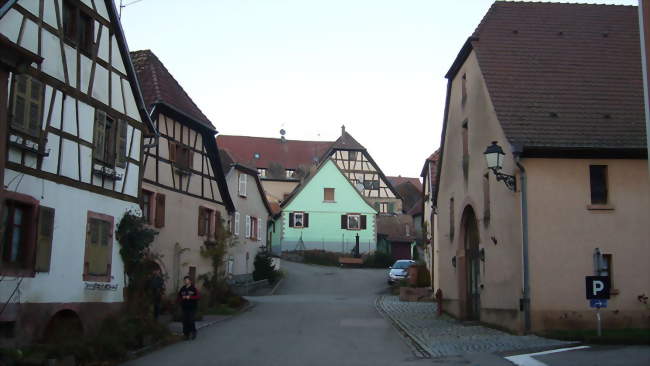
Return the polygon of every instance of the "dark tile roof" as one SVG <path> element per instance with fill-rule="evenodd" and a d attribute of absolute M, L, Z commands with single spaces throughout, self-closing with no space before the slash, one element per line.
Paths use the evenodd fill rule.
<path fill-rule="evenodd" d="M 417 202 L 422 198 L 423 194 L 420 187 L 416 187 L 411 181 L 406 181 L 398 185 L 395 185 L 395 188 L 401 197 L 403 204 L 403 211 L 406 212 L 410 211 Z"/>
<path fill-rule="evenodd" d="M 410 210 L 406 212 L 407 215 L 414 216 L 418 216 L 423 214 L 423 199 L 421 196 L 420 199 L 414 204 Z"/>
<path fill-rule="evenodd" d="M 408 215 L 391 215 L 387 216 L 381 215 L 377 215 L 376 217 L 377 235 L 387 235 L 388 240 L 391 241 L 412 242 L 416 240 L 412 216 Z M 409 235 L 406 235 L 406 226 L 409 226 Z"/>
<path fill-rule="evenodd" d="M 331 147 L 332 149 L 351 150 L 367 150 L 357 141 L 345 130 L 345 126 L 341 126 L 342 131 L 341 136 L 333 143 Z"/>
<path fill-rule="evenodd" d="M 145 103 L 150 110 L 155 103 L 164 103 L 171 106 L 196 121 L 214 130 L 214 126 L 198 107 L 157 57 L 151 50 L 142 50 L 130 52 L 132 61 L 141 86 Z"/>
<path fill-rule="evenodd" d="M 469 41 L 475 52 L 498 118 L 510 143 L 533 149 L 581 149 L 645 149 L 644 104 L 638 18 L 638 9 L 634 6 L 496 1 L 491 7 Z"/>
<path fill-rule="evenodd" d="M 254 166 L 258 168 L 268 168 L 273 163 L 279 163 L 286 169 L 297 169 L 300 165 L 308 167 L 319 162 L 320 158 L 332 145 L 332 141 L 311 141 L 285 140 L 270 138 L 243 136 L 217 135 L 217 143 L 220 148 L 227 151 L 233 161 L 250 166 Z M 255 154 L 259 154 L 259 159 L 254 159 Z"/>
<path fill-rule="evenodd" d="M 387 178 L 393 186 L 397 187 L 399 185 L 406 182 L 409 182 L 421 192 L 422 190 L 422 183 L 421 183 L 419 178 L 415 177 L 408 177 L 396 176 L 398 177 L 392 176 L 387 176 Z"/>

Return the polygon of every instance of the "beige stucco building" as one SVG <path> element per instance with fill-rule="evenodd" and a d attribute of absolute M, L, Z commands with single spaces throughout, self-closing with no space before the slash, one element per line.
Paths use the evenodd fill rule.
<path fill-rule="evenodd" d="M 462 49 L 447 75 L 448 89 L 436 196 L 437 228 L 434 234 L 434 284 L 443 291 L 445 311 L 459 318 L 477 320 L 517 332 L 575 328 L 595 328 L 595 309 L 591 309 L 585 295 L 585 276 L 608 275 L 613 285 L 608 307 L 601 310 L 605 327 L 650 327 L 650 308 L 641 299 L 650 293 L 650 272 L 647 267 L 650 256 L 650 201 L 636 7 L 622 6 L 496 2 Z M 514 175 L 516 187 L 512 191 L 487 168 L 484 152 L 495 140 L 505 153 L 501 174 Z M 600 267 L 595 269 L 595 254 L 598 250 Z M 607 52 L 612 58 L 593 57 Z"/>
<path fill-rule="evenodd" d="M 206 242 L 213 241 L 218 225 L 226 230 L 229 226 L 230 213 L 234 208 L 225 179 L 215 140 L 216 130 L 160 61 L 150 50 L 132 52 L 131 56 L 142 87 L 144 99 L 151 112 L 151 118 L 161 133 L 157 143 L 145 151 L 145 168 L 142 180 L 142 200 L 141 205 L 144 217 L 158 233 L 152 246 L 153 253 L 160 257 L 157 261 L 166 280 L 166 291 L 173 294 L 182 284 L 183 277 L 188 275 L 196 281 L 202 275 L 213 271 L 211 260 L 201 255 L 201 249 Z"/>

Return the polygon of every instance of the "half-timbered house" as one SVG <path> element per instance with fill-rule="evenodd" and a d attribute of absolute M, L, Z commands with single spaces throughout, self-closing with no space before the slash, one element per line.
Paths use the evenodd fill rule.
<path fill-rule="evenodd" d="M 21 343 L 40 338 L 54 331 L 51 326 L 64 323 L 76 326 L 78 331 L 91 332 L 101 318 L 118 309 L 123 301 L 124 271 L 114 234 L 116 226 L 127 210 L 137 210 L 142 170 L 143 138 L 155 133 L 145 109 L 113 0 L 68 0 L 12 0 L 0 2 L 0 79 L 2 86 L 0 90 L 0 160 L 3 167 L 2 208 L 0 277 L 0 322 L 5 342 Z"/>
<path fill-rule="evenodd" d="M 219 226 L 228 225 L 229 215 L 234 209 L 223 172 L 215 138 L 217 132 L 214 127 L 165 67 L 155 54 L 148 50 L 131 52 L 131 57 L 142 87 L 144 99 L 159 134 L 157 144 L 145 152 L 144 161 L 145 165 L 142 188 L 142 209 L 145 219 L 159 232 L 152 246 L 154 251 L 160 255 L 159 264 L 167 280 L 166 287 L 168 292 L 172 292 L 182 285 L 183 276 L 190 275 L 195 281 L 198 275 L 213 271 L 210 260 L 201 256 L 201 247 L 214 239 Z"/>

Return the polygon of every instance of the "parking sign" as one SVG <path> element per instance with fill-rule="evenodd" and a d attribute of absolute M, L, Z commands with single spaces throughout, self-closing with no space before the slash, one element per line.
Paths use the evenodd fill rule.
<path fill-rule="evenodd" d="M 610 280 L 608 276 L 586 276 L 586 299 L 610 299 Z"/>

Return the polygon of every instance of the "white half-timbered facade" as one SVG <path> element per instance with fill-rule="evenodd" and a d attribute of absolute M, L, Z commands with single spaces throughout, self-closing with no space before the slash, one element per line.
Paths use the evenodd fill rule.
<path fill-rule="evenodd" d="M 342 126 L 342 134 L 340 138 L 332 144 L 325 156 L 333 160 L 351 182 L 361 193 L 366 198 L 373 204 L 380 214 L 401 213 L 403 204 L 400 196 L 364 147 L 353 138 L 350 134 L 345 131 L 345 126 Z"/>
<path fill-rule="evenodd" d="M 215 239 L 217 229 L 227 230 L 231 213 L 234 209 L 220 160 L 215 137 L 217 133 L 212 124 L 195 104 L 154 53 L 148 50 L 131 52 L 131 57 L 142 88 L 144 99 L 159 135 L 157 143 L 144 152 L 145 168 L 143 178 L 141 207 L 146 220 L 159 232 L 152 245 L 153 251 L 161 256 L 158 263 L 166 280 L 166 291 L 174 294 L 182 284 L 183 277 L 189 275 L 195 281 L 199 276 L 213 271 L 211 260 L 201 255 L 201 248 Z"/>
<path fill-rule="evenodd" d="M 0 94 L 1 134 L 0 173 L 3 178 L 0 276 L 0 302 L 8 304 L 0 314 L 0 321 L 10 323 L 9 330 L 13 342 L 19 343 L 41 338 L 54 317 L 80 322 L 84 331 L 91 330 L 99 319 L 118 308 L 123 300 L 124 272 L 114 231 L 125 212 L 138 209 L 143 157 L 143 139 L 155 133 L 145 109 L 121 27 L 112 0 L 16 0 L 0 2 L 0 43 L 2 47 L 0 80 L 5 86 Z"/>

